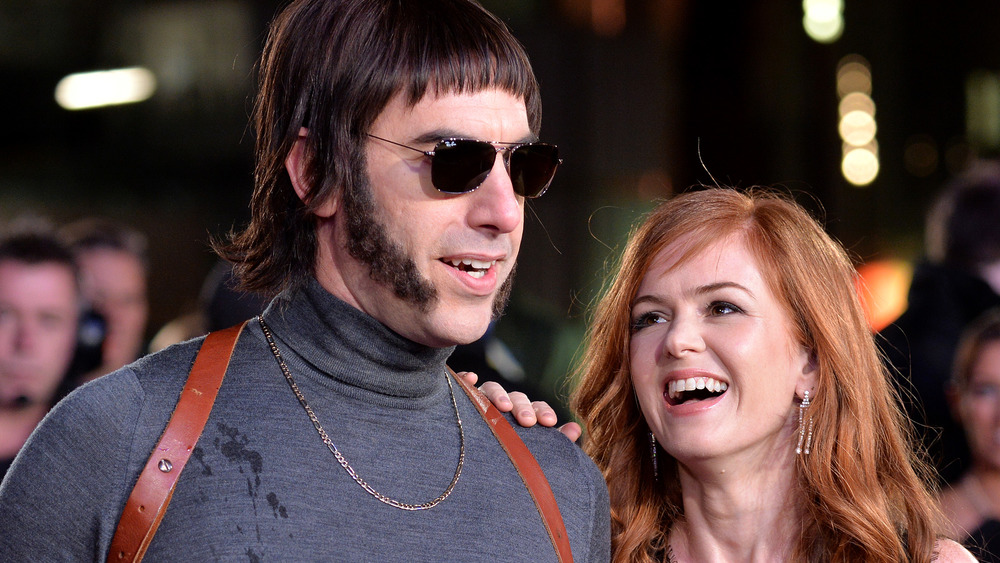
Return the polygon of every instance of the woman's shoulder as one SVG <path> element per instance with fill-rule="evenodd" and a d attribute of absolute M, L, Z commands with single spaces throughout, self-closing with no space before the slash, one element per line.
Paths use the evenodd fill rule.
<path fill-rule="evenodd" d="M 937 541 L 935 547 L 935 556 L 933 560 L 939 563 L 963 563 L 967 562 L 976 563 L 978 560 L 964 547 L 958 543 L 952 540 L 942 538 Z"/>
<path fill-rule="evenodd" d="M 968 476 L 957 483 L 942 490 L 938 498 L 941 509 L 947 521 L 947 528 L 945 536 L 960 541 L 967 537 L 971 531 L 979 527 L 985 521 L 980 508 L 972 501 L 967 491 L 968 487 Z"/>

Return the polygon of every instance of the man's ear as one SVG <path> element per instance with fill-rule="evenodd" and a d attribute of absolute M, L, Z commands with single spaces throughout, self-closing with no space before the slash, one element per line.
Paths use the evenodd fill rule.
<path fill-rule="evenodd" d="M 285 160 L 285 167 L 291 181 L 292 186 L 300 200 L 308 206 L 312 198 L 310 191 L 311 187 L 305 173 L 307 161 L 306 154 L 306 140 L 309 130 L 303 127 L 299 131 L 298 136 Z M 313 210 L 313 214 L 325 218 L 331 217 L 336 211 L 340 200 L 335 194 L 331 194 L 323 204 Z"/>

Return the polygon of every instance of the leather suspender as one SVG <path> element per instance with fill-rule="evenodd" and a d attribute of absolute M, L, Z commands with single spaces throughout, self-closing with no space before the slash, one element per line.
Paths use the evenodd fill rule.
<path fill-rule="evenodd" d="M 204 340 L 174 411 L 159 441 L 150 456 L 126 504 L 111 544 L 108 556 L 108 562 L 141 561 L 165 513 L 177 482 L 205 426 L 226 372 L 232 352 L 245 323 L 227 329 L 211 333 Z"/>
<path fill-rule="evenodd" d="M 154 449 L 127 501 L 109 550 L 108 562 L 141 561 L 165 513 L 180 475 L 207 421 L 240 333 L 245 323 L 224 330 L 210 333 L 206 338 L 198 354 L 176 407 L 159 442 Z M 568 563 L 573 561 L 569 542 L 557 503 L 541 468 L 526 446 L 505 418 L 482 393 L 449 370 L 470 398 L 510 458 L 532 496 L 560 562 Z"/>
<path fill-rule="evenodd" d="M 453 377 L 458 381 L 507 453 L 532 496 L 560 562 L 571 563 L 573 559 L 563 520 L 549 483 L 537 461 L 506 419 L 486 397 L 483 393 L 458 376 L 449 368 Z"/>

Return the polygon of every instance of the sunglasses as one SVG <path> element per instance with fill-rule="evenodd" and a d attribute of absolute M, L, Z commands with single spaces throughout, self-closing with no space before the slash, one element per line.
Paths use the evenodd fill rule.
<path fill-rule="evenodd" d="M 497 153 L 503 153 L 503 160 L 516 194 L 528 198 L 534 198 L 542 196 L 553 179 L 557 168 L 562 162 L 558 155 L 558 146 L 536 142 L 526 143 L 495 143 L 465 139 L 446 139 L 439 141 L 430 152 L 373 135 L 367 134 L 372 138 L 415 151 L 431 158 L 431 183 L 438 191 L 450 194 L 462 194 L 472 192 L 484 182 L 494 166 Z"/>

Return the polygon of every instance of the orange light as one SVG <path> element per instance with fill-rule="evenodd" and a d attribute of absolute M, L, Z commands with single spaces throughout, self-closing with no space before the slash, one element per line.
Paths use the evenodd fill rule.
<path fill-rule="evenodd" d="M 859 276 L 855 284 L 870 326 L 873 331 L 880 331 L 897 319 L 907 308 L 907 295 L 913 272 L 912 266 L 907 262 L 900 260 L 880 260 L 867 263 L 857 267 Z"/>

